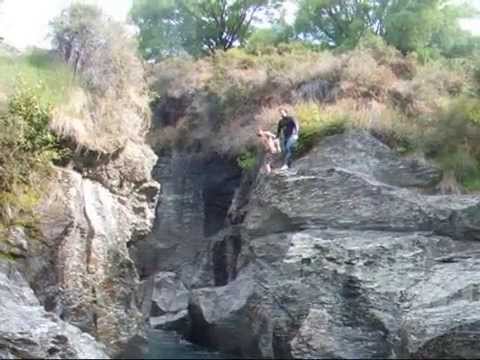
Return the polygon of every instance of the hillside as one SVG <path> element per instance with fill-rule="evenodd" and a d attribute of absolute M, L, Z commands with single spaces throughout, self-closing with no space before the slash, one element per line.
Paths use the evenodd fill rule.
<path fill-rule="evenodd" d="M 287 108 L 299 119 L 302 129 L 299 153 L 304 153 L 325 134 L 341 131 L 346 128 L 364 128 L 403 154 L 430 158 L 446 171 L 446 178 L 455 183 L 445 185 L 445 191 L 477 190 L 478 160 L 475 140 L 478 133 L 476 124 L 477 100 L 472 96 L 477 90 L 474 62 L 469 59 L 421 63 L 412 55 L 404 56 L 394 49 L 385 45 L 381 39 L 366 37 L 354 51 L 336 53 L 311 51 L 301 46 L 287 46 L 263 55 L 254 55 L 241 50 L 233 50 L 210 58 L 193 61 L 186 59 L 171 59 L 154 66 L 151 72 L 151 83 L 158 97 L 154 106 L 157 121 L 149 139 L 157 150 L 174 146 L 186 148 L 199 146 L 231 156 L 245 156 L 255 151 L 256 141 L 254 134 L 257 127 L 273 130 L 278 120 L 280 108 Z"/>

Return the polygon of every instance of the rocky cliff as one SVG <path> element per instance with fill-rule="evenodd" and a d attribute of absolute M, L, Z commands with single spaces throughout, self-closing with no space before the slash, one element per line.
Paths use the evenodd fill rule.
<path fill-rule="evenodd" d="M 137 247 L 137 262 L 142 277 L 147 277 L 153 274 L 164 271 L 175 271 L 188 286 L 196 282 L 210 279 L 197 279 L 197 270 L 204 262 L 207 256 L 209 238 L 225 227 L 227 214 L 236 190 L 240 183 L 241 173 L 237 166 L 231 164 L 230 160 L 206 154 L 190 154 L 178 152 L 160 157 L 153 173 L 156 180 L 162 183 L 162 192 L 156 212 L 155 222 L 151 235 Z"/>
<path fill-rule="evenodd" d="M 0 317 L 0 358 L 5 359 L 32 358 L 82 358 L 91 359 L 107 357 L 104 347 L 98 344 L 93 337 L 82 332 L 78 329 L 61 320 L 55 315 L 47 312 L 43 309 L 29 286 L 16 267 L 11 263 L 0 259 L 0 304 L 1 308 Z"/>
<path fill-rule="evenodd" d="M 210 233 L 200 233 L 201 226 L 190 227 L 191 222 L 184 222 L 180 233 L 170 236 L 157 220 L 157 230 L 148 240 L 158 248 L 185 249 L 195 242 L 197 259 L 203 255 L 203 261 L 192 262 L 185 268 L 185 257 L 170 257 L 171 267 L 151 267 L 151 288 L 153 325 L 163 328 L 173 327 L 184 331 L 193 341 L 228 352 L 250 357 L 281 358 L 408 358 L 474 358 L 480 355 L 478 327 L 480 323 L 480 281 L 477 275 L 480 268 L 480 196 L 438 195 L 437 187 L 443 175 L 437 168 L 418 160 L 399 157 L 386 146 L 366 132 L 354 131 L 326 138 L 305 157 L 298 160 L 289 172 L 243 180 L 225 220 L 230 225 Z M 194 219 L 200 224 L 206 211 L 180 200 L 188 191 L 169 197 L 183 210 L 176 212 L 177 219 Z M 178 318 L 185 318 L 179 327 Z M 164 246 L 166 236 L 170 244 Z"/>
<path fill-rule="evenodd" d="M 82 164 L 76 163 L 74 169 L 56 168 L 54 178 L 38 209 L 39 232 L 30 237 L 20 230 L 12 235 L 7 253 L 15 255 L 22 271 L 41 303 L 52 315 L 46 316 L 37 305 L 30 312 L 35 314 L 38 327 L 50 325 L 41 323 L 43 318 L 58 318 L 77 327 L 76 336 L 80 336 L 80 330 L 90 334 L 106 345 L 106 352 L 113 355 L 122 350 L 130 340 L 144 333 L 144 320 L 141 312 L 142 300 L 142 286 L 134 263 L 129 254 L 129 246 L 149 234 L 153 223 L 155 207 L 160 185 L 151 179 L 151 173 L 157 158 L 150 148 L 141 143 L 128 142 L 120 151 L 107 157 L 95 157 L 86 163 L 87 156 L 82 156 Z M 39 334 L 27 320 L 22 326 L 31 327 L 32 334 L 28 333 L 23 337 L 26 342 L 42 337 L 38 341 L 40 349 L 26 347 L 21 356 L 35 357 L 39 354 L 58 355 L 43 347 L 44 341 L 55 341 L 57 330 Z M 63 352 L 63 357 L 82 357 L 89 352 Z M 82 344 L 71 344 L 78 348 Z M 67 327 L 61 322 L 63 328 Z"/>

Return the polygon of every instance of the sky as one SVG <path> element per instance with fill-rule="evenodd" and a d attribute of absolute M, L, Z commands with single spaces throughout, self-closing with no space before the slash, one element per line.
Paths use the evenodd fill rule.
<path fill-rule="evenodd" d="M 49 30 L 49 24 L 50 20 L 59 14 L 63 8 L 76 0 L 4 0 L 3 4 L 0 8 L 0 36 L 4 37 L 6 43 L 14 46 L 19 49 L 24 49 L 29 46 L 49 47 L 50 42 L 47 38 Z M 85 3 L 92 3 L 101 7 L 105 13 L 117 20 L 122 21 L 126 20 L 128 12 L 132 4 L 132 0 L 84 0 Z"/>
<path fill-rule="evenodd" d="M 48 39 L 49 21 L 61 12 L 61 10 L 76 0 L 5 0 L 0 10 L 0 36 L 5 38 L 5 42 L 22 50 L 29 46 L 48 47 L 50 43 Z M 106 14 L 119 21 L 125 21 L 133 0 L 83 0 L 84 2 L 96 4 L 102 8 Z M 462 25 L 467 29 L 475 33 L 480 35 L 480 18 L 476 19 L 462 21 Z M 477 5 L 480 10 L 480 0 L 469 0 L 472 4 Z M 294 6 L 289 5 L 289 13 L 293 13 Z"/>

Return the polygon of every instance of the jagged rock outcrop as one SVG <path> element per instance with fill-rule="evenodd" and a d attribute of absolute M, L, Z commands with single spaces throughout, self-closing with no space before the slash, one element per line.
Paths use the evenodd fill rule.
<path fill-rule="evenodd" d="M 145 237 L 151 231 L 159 186 L 151 177 L 151 171 L 156 161 L 156 157 L 151 149 L 142 144 L 128 143 L 124 149 L 107 160 L 103 160 L 83 169 L 82 173 L 72 170 L 56 168 L 56 176 L 38 210 L 41 236 L 39 241 L 32 241 L 25 262 L 25 272 L 37 295 L 48 311 L 53 311 L 64 320 L 93 335 L 106 344 L 110 355 L 120 351 L 131 338 L 143 334 L 144 324 L 141 308 L 142 299 L 139 295 L 140 280 L 134 263 L 129 254 L 129 245 Z"/>
<path fill-rule="evenodd" d="M 193 289 L 190 304 L 193 340 L 225 351 L 251 357 L 282 358 L 401 358 L 475 358 L 480 356 L 478 325 L 480 320 L 480 279 L 477 275 L 480 270 L 480 196 L 434 195 L 436 186 L 441 179 L 441 172 L 431 166 L 412 159 L 400 158 L 381 142 L 365 132 L 352 131 L 324 139 L 310 154 L 299 160 L 289 172 L 259 177 L 251 190 L 249 204 L 236 211 L 246 213 L 244 221 L 228 230 L 224 238 L 239 240 L 236 256 L 230 256 L 221 270 L 210 264 L 211 277 L 216 277 L 214 271 L 226 272 L 227 286 Z M 210 246 L 209 261 L 215 263 L 214 246 Z"/>
<path fill-rule="evenodd" d="M 75 327 L 59 319 L 56 315 L 46 312 L 40 304 L 25 280 L 13 264 L 4 260 L 0 260 L 0 358 L 5 359 L 28 358 L 74 358 L 97 359 L 108 358 L 103 346 L 99 345 L 92 336 L 82 332 Z"/>

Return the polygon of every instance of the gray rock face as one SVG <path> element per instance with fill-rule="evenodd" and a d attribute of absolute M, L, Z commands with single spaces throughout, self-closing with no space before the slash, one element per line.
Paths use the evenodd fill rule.
<path fill-rule="evenodd" d="M 177 277 L 176 273 L 159 273 L 154 276 L 154 281 L 152 297 L 152 307 L 150 313 L 150 323 L 153 328 L 168 330 L 175 330 L 173 329 L 184 330 L 188 325 L 188 315 L 189 293 L 185 286 Z"/>
<path fill-rule="evenodd" d="M 428 195 L 441 179 L 441 173 L 429 165 L 399 158 L 379 141 L 362 131 L 328 137 L 306 157 L 297 161 L 288 173 L 259 177 L 253 188 L 248 206 L 237 211 L 247 212 L 243 223 L 232 228 L 231 233 L 241 239 L 238 256 L 231 257 L 226 267 L 235 271 L 226 286 L 193 290 L 190 306 L 194 338 L 199 342 L 243 355 L 282 358 L 401 358 L 405 357 L 434 358 L 475 358 L 479 356 L 480 286 L 480 237 L 480 196 Z"/>
<path fill-rule="evenodd" d="M 9 231 L 6 237 L 5 241 L 0 242 L 0 252 L 16 257 L 25 257 L 28 252 L 28 242 L 27 237 L 23 228 L 19 227 L 12 227 Z"/>
<path fill-rule="evenodd" d="M 66 358 L 99 359 L 107 358 L 104 347 L 95 342 L 94 338 L 61 320 L 56 316 L 45 311 L 36 298 L 33 292 L 17 269 L 10 263 L 0 260 L 0 358 L 5 359 L 28 358 L 53 358 L 57 359 Z"/>
<path fill-rule="evenodd" d="M 175 272 L 188 289 L 195 283 L 208 282 L 213 285 L 211 279 L 204 280 L 197 270 L 208 257 L 208 251 L 210 242 L 209 237 L 224 227 L 227 213 L 236 188 L 240 180 L 240 173 L 237 167 L 231 165 L 228 159 L 212 159 L 204 156 L 180 153 L 176 153 L 160 158 L 154 173 L 155 178 L 162 184 L 162 190 L 156 213 L 155 223 L 151 235 L 145 240 L 135 245 L 135 259 L 142 277 L 148 277 L 160 272 Z"/>
<path fill-rule="evenodd" d="M 130 257 L 128 245 L 145 237 L 150 231 L 153 221 L 159 185 L 151 179 L 150 172 L 157 158 L 145 145 L 128 144 L 126 148 L 112 160 L 82 174 L 67 169 L 57 169 L 57 177 L 39 208 L 40 227 L 44 240 L 33 242 L 25 262 L 25 271 L 39 298 L 48 311 L 52 311 L 68 322 L 93 335 L 106 344 L 110 353 L 115 354 L 133 337 L 144 333 L 140 299 L 137 290 L 141 283 L 134 263 Z"/>

